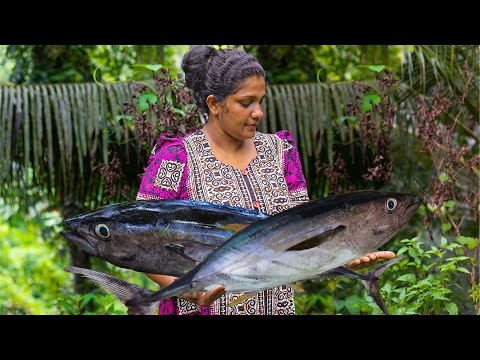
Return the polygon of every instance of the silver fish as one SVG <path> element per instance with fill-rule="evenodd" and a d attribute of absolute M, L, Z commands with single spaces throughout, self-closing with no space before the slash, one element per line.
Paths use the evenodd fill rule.
<path fill-rule="evenodd" d="M 154 292 L 107 274 L 89 269 L 74 267 L 66 267 L 65 271 L 82 275 L 98 285 L 103 287 L 127 306 L 129 315 L 152 315 L 156 307 L 156 302 L 138 303 L 138 299 L 141 299 L 156 295 Z M 379 287 L 379 283 L 380 275 L 390 266 L 407 257 L 403 255 L 382 264 L 365 274 L 356 273 L 342 266 L 325 272 L 306 280 L 320 280 L 345 277 L 360 280 L 367 290 L 375 302 L 386 315 L 390 314 L 388 309 L 382 298 Z M 242 301 L 250 295 L 255 295 L 256 291 L 254 293 L 239 297 L 237 301 Z M 235 304 L 231 303 L 229 305 L 233 306 Z"/>
<path fill-rule="evenodd" d="M 219 285 L 225 286 L 226 292 L 239 293 L 252 293 L 275 287 L 317 278 L 332 276 L 342 274 L 334 271 L 342 268 L 343 265 L 365 254 L 373 251 L 387 242 L 409 221 L 422 202 L 416 194 L 411 194 L 377 191 L 356 191 L 319 199 L 302 204 L 252 224 L 237 233 L 215 250 L 202 262 L 170 285 L 158 291 L 153 292 L 137 287 L 136 291 L 131 292 L 128 283 L 105 274 L 86 269 L 68 268 L 64 270 L 84 275 L 104 287 L 122 300 L 129 309 L 129 313 L 153 309 L 158 300 L 181 295 L 188 292 L 208 291 Z"/>
<path fill-rule="evenodd" d="M 62 231 L 61 235 L 78 246 L 89 254 L 118 266 L 142 272 L 175 276 L 182 276 L 200 262 L 217 247 L 222 244 L 236 232 L 254 222 L 269 216 L 252 210 L 206 202 L 189 200 L 143 200 L 134 202 L 127 202 L 106 206 L 89 213 L 79 215 L 64 221 L 73 231 Z"/>

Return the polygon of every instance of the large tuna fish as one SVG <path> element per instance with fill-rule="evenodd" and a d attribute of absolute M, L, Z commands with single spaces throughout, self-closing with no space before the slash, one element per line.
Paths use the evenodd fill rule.
<path fill-rule="evenodd" d="M 142 272 L 175 276 L 182 276 L 200 262 L 218 246 L 222 244 L 236 232 L 253 222 L 267 218 L 267 215 L 246 209 L 198 201 L 182 200 L 144 200 L 146 201 L 127 202 L 106 206 L 90 213 L 80 215 L 64 221 L 73 231 L 62 231 L 61 235 L 90 254 L 118 266 Z"/>
<path fill-rule="evenodd" d="M 411 218 L 421 203 L 420 198 L 414 194 L 374 191 L 358 191 L 323 198 L 305 203 L 254 223 L 236 233 L 214 251 L 202 262 L 170 285 L 156 292 L 151 292 L 108 275 L 85 269 L 67 268 L 67 271 L 81 274 L 91 279 L 124 301 L 131 313 L 140 313 L 146 309 L 150 311 L 158 300 L 191 292 L 208 291 L 219 285 L 224 285 L 226 292 L 235 292 L 252 293 L 278 286 L 339 274 L 334 270 L 343 269 L 342 265 L 373 251 L 391 239 Z"/>

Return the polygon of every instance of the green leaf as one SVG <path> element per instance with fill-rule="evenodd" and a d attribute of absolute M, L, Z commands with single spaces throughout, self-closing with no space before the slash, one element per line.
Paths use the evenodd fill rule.
<path fill-rule="evenodd" d="M 65 302 L 64 301 L 63 305 L 65 308 L 68 314 L 76 314 L 76 312 L 75 308 L 71 303 Z"/>
<path fill-rule="evenodd" d="M 449 223 L 442 223 L 441 228 L 442 232 L 446 232 L 446 231 L 450 230 L 452 225 Z"/>
<path fill-rule="evenodd" d="M 421 281 L 421 285 L 428 286 L 428 287 L 432 285 L 432 283 L 427 279 L 429 278 L 425 279 Z"/>
<path fill-rule="evenodd" d="M 410 283 L 414 283 L 416 282 L 416 278 L 415 274 L 411 274 L 405 274 L 401 276 L 396 279 L 398 281 L 405 281 Z"/>
<path fill-rule="evenodd" d="M 119 120 L 126 119 L 128 121 L 132 121 L 133 119 L 133 117 L 132 116 L 124 115 L 117 115 L 114 117 L 116 121 L 121 121 Z"/>
<path fill-rule="evenodd" d="M 385 69 L 385 65 L 359 65 L 356 67 L 361 68 L 366 68 L 373 71 L 378 73 L 384 69 Z"/>
<path fill-rule="evenodd" d="M 397 257 L 398 256 L 402 254 L 408 250 L 408 247 L 402 247 L 402 249 L 401 247 L 397 253 Z"/>
<path fill-rule="evenodd" d="M 365 112 L 371 111 L 373 107 L 372 104 L 379 104 L 381 100 L 380 96 L 378 94 L 374 93 L 366 93 L 363 97 L 362 106 L 362 110 Z"/>
<path fill-rule="evenodd" d="M 180 114 L 182 117 L 185 116 L 185 112 L 180 109 L 176 108 L 174 108 L 173 111 Z"/>
<path fill-rule="evenodd" d="M 153 71 L 154 72 L 155 72 L 163 67 L 163 65 L 161 64 L 149 64 L 145 67 L 148 69 Z"/>
<path fill-rule="evenodd" d="M 456 269 L 461 272 L 465 273 L 470 274 L 470 271 L 467 269 L 463 267 L 457 267 Z"/>
<path fill-rule="evenodd" d="M 94 294 L 90 293 L 85 295 L 80 303 L 80 305 L 82 308 L 85 307 L 86 304 L 90 302 L 90 301 L 94 296 Z"/>
<path fill-rule="evenodd" d="M 474 249 L 477 245 L 478 240 L 475 238 L 471 237 L 459 236 L 460 237 L 456 237 L 456 241 L 461 244 L 464 245 L 465 245 L 470 249 Z"/>
<path fill-rule="evenodd" d="M 441 173 L 443 174 L 439 175 L 439 179 L 442 184 L 443 184 L 447 181 L 448 181 L 449 178 L 447 174 Z"/>
<path fill-rule="evenodd" d="M 356 119 L 356 117 L 354 116 L 339 116 L 339 121 L 341 122 L 345 122 L 352 121 L 350 122 L 355 123 Z"/>
<path fill-rule="evenodd" d="M 368 66 L 368 68 L 369 69 L 375 72 L 379 72 L 383 70 L 384 68 L 385 70 L 385 65 L 372 65 Z"/>
<path fill-rule="evenodd" d="M 161 64 L 134 64 L 133 67 L 138 67 L 145 68 L 154 72 L 155 72 L 162 68 L 164 66 Z"/>
<path fill-rule="evenodd" d="M 363 299 L 360 299 L 357 295 L 353 295 L 348 297 L 345 299 L 345 306 L 350 313 L 350 314 L 355 315 L 359 315 L 360 313 L 360 307 L 359 309 L 360 304 L 358 303 Z"/>
<path fill-rule="evenodd" d="M 382 287 L 382 289 L 381 290 L 388 294 L 392 292 L 393 289 L 391 284 L 387 283 Z"/>
<path fill-rule="evenodd" d="M 458 308 L 456 304 L 454 303 L 447 303 L 445 306 L 445 308 L 450 315 L 458 315 Z"/>
<path fill-rule="evenodd" d="M 456 203 L 452 200 L 447 200 L 449 201 L 444 201 L 443 204 L 444 207 L 453 207 L 455 204 Z"/>
<path fill-rule="evenodd" d="M 444 247 L 449 250 L 453 250 L 455 248 L 460 248 L 461 246 L 461 245 L 456 243 L 452 243 L 448 245 L 445 245 Z"/>
<path fill-rule="evenodd" d="M 139 96 L 139 108 L 141 112 L 145 111 L 149 108 L 149 104 L 152 104 L 157 103 L 158 99 L 156 95 L 152 93 L 147 92 L 145 93 L 141 93 Z"/>
<path fill-rule="evenodd" d="M 341 309 L 345 307 L 345 301 L 338 299 L 337 298 L 334 302 L 334 307 L 336 312 L 340 311 Z"/>
<path fill-rule="evenodd" d="M 106 312 L 110 314 L 114 312 L 115 308 L 115 303 L 110 304 L 107 308 L 106 311 Z"/>

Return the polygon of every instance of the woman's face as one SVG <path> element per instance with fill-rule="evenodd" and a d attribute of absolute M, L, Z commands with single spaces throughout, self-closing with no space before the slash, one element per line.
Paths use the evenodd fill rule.
<path fill-rule="evenodd" d="M 262 100 L 266 94 L 265 79 L 260 76 L 253 76 L 243 81 L 237 92 L 227 97 L 223 105 L 219 107 L 219 112 L 216 118 L 217 124 L 225 133 L 232 137 L 240 140 L 244 140 L 254 138 L 258 125 L 264 114 L 261 105 Z"/>

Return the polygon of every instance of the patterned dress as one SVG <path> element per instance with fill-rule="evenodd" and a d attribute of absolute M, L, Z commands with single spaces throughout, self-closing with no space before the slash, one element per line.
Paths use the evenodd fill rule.
<path fill-rule="evenodd" d="M 198 130 L 183 137 L 161 137 L 152 150 L 137 196 L 137 200 L 156 199 L 172 199 L 197 200 L 257 210 L 270 216 L 309 200 L 298 151 L 292 135 L 288 130 L 282 130 L 273 135 L 257 132 L 253 139 L 258 154 L 245 169 L 239 169 L 221 161 L 217 160 L 203 132 Z M 262 315 L 295 314 L 294 293 L 292 288 L 286 285 L 260 292 L 256 295 L 234 306 L 227 305 L 243 294 L 225 294 L 208 307 L 199 306 L 186 300 L 174 297 L 160 301 L 158 314 L 169 315 L 221 315 L 252 314 Z"/>

